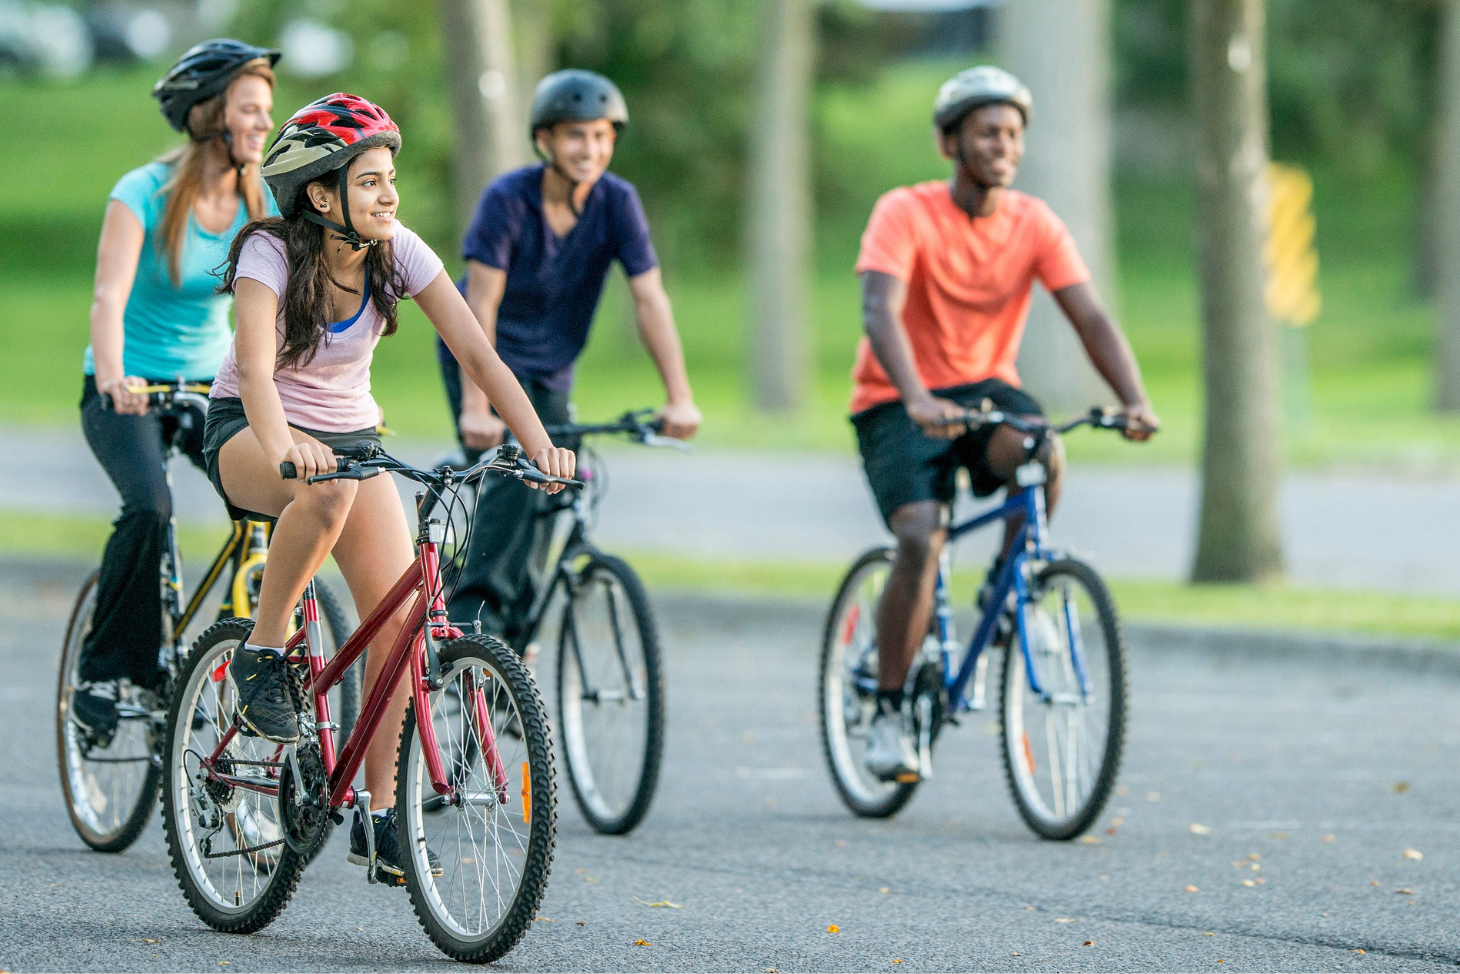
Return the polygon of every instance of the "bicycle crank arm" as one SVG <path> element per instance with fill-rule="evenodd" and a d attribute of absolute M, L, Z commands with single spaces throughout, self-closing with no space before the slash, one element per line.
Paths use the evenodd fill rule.
<path fill-rule="evenodd" d="M 356 813 L 362 817 L 363 829 L 365 837 L 367 853 L 366 871 L 367 875 L 367 883 L 374 884 L 378 882 L 376 875 L 376 849 L 374 829 L 370 808 L 371 796 L 368 790 L 356 789 L 354 802 Z"/>

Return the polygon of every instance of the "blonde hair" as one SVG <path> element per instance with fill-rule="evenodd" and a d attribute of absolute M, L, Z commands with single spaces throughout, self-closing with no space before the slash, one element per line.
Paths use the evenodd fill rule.
<path fill-rule="evenodd" d="M 211 140 L 199 141 L 190 139 L 188 143 L 164 154 L 155 160 L 173 167 L 172 175 L 160 191 L 168 198 L 156 232 L 156 246 L 159 252 L 165 254 L 173 287 L 181 287 L 181 256 L 189 218 L 203 185 L 204 166 Z M 194 132 L 218 132 L 223 128 L 227 94 L 226 90 L 194 106 L 188 115 L 188 130 Z M 249 163 L 240 174 L 238 190 L 244 201 L 250 220 L 256 220 L 266 215 L 266 189 L 256 163 Z M 267 59 L 260 58 L 249 62 L 239 69 L 233 80 L 249 76 L 263 78 L 273 89 L 275 78 Z"/>

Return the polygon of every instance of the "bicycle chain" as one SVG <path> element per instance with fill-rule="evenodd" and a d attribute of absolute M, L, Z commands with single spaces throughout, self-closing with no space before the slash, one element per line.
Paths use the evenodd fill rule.
<path fill-rule="evenodd" d="M 203 855 L 204 859 L 213 860 L 229 857 L 233 857 L 246 855 L 276 847 L 284 843 L 283 838 L 272 842 L 221 853 L 213 853 L 205 851 Z"/>

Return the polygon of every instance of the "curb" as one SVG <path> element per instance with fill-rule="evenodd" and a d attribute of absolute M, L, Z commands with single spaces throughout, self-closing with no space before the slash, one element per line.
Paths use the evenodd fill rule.
<path fill-rule="evenodd" d="M 1128 622 L 1123 624 L 1131 651 L 1139 655 L 1184 653 L 1203 656 L 1215 663 L 1281 659 L 1327 667 L 1372 668 L 1460 676 L 1460 643 L 1390 636 L 1270 630 L 1220 626 L 1195 626 L 1150 622 Z M 728 631 L 766 625 L 805 630 L 819 641 L 827 607 L 818 603 L 743 595 L 727 596 L 663 589 L 650 591 L 655 605 L 668 626 L 679 629 L 710 627 Z"/>

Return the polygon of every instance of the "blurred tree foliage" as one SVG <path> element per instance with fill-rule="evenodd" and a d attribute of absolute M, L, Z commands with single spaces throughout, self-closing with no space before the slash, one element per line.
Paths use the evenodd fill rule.
<path fill-rule="evenodd" d="M 1268 0 L 1269 69 L 1273 148 L 1275 157 L 1333 164 L 1362 173 L 1397 155 L 1422 167 L 1429 144 L 1428 129 L 1433 110 L 1434 56 L 1441 0 Z M 1117 100 L 1130 106 L 1183 111 L 1187 95 L 1185 0 L 1116 0 Z"/>

